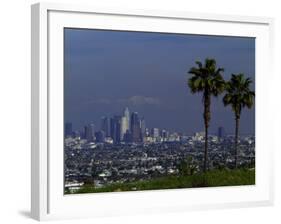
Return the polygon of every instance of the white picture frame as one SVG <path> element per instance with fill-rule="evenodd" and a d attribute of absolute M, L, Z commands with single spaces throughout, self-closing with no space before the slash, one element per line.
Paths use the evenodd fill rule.
<path fill-rule="evenodd" d="M 270 112 L 272 108 L 267 99 L 267 93 L 270 89 L 271 81 L 264 76 L 273 74 L 271 69 L 273 42 L 273 19 L 270 18 L 179 12 L 139 10 L 105 9 L 88 6 L 42 3 L 38 3 L 31 6 L 32 20 L 32 122 L 31 178 L 31 214 L 34 219 L 41 220 L 108 216 L 146 213 L 184 211 L 194 209 L 200 209 L 270 205 L 273 203 L 273 150 L 270 134 L 267 130 L 271 121 Z M 165 190 L 136 192 L 108 193 L 64 196 L 63 191 L 63 117 L 62 108 L 63 96 L 63 27 L 115 29 L 124 30 L 146 31 L 238 36 L 250 36 L 256 38 L 256 185 L 252 186 Z"/>

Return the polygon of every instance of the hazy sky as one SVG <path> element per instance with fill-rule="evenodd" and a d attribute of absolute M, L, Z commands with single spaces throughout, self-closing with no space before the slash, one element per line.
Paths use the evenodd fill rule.
<path fill-rule="evenodd" d="M 216 59 L 218 66 L 225 68 L 224 78 L 229 79 L 231 74 L 243 72 L 247 76 L 255 80 L 255 38 L 249 38 L 191 35 L 136 32 L 129 32 L 77 29 L 65 29 L 65 55 L 65 82 L 64 88 L 65 100 L 65 120 L 73 123 L 74 129 L 80 130 L 86 124 L 92 122 L 99 128 L 101 117 L 121 114 L 124 107 L 128 107 L 131 112 L 136 111 L 145 118 L 147 127 L 153 127 L 164 128 L 171 131 L 178 131 L 190 134 L 204 129 L 202 97 L 201 93 L 192 95 L 186 81 L 190 77 L 188 70 L 193 66 L 197 60 L 203 61 L 207 57 Z M 225 108 L 222 103 L 221 97 L 217 98 L 212 97 L 210 131 L 216 133 L 218 126 L 223 126 L 228 133 L 234 133 L 234 115 L 230 108 Z M 243 109 L 240 128 L 241 133 L 254 133 L 255 108 L 250 109 Z"/>

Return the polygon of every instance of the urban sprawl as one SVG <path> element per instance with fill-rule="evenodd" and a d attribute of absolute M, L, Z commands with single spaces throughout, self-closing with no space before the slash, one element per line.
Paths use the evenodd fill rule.
<path fill-rule="evenodd" d="M 65 122 L 65 189 L 74 192 L 82 186 L 86 184 L 94 184 L 95 189 L 101 187 L 114 183 L 122 183 L 141 180 L 146 180 L 167 175 L 176 175 L 179 171 L 179 166 L 181 161 L 187 158 L 191 158 L 194 165 L 194 172 L 200 172 L 202 169 L 202 162 L 204 159 L 204 132 L 199 132 L 189 135 L 157 128 L 147 128 L 143 117 L 139 116 L 137 112 L 130 113 L 128 108 L 125 108 L 121 116 L 105 117 L 101 117 L 101 124 L 98 131 L 93 123 L 85 126 L 83 131 L 74 131 L 70 122 Z M 234 151 L 233 144 L 235 140 L 233 135 L 227 135 L 223 127 L 218 127 L 217 133 L 209 136 L 209 170 L 222 166 L 233 168 L 234 164 Z M 253 164 L 255 161 L 255 139 L 254 135 L 244 135 L 239 137 L 239 166 Z"/>

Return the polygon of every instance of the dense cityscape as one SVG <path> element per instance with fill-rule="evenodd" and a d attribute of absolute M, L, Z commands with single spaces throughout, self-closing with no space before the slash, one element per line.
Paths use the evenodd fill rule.
<path fill-rule="evenodd" d="M 169 175 L 177 175 L 181 170 L 180 166 L 182 161 L 188 159 L 193 173 L 202 172 L 202 162 L 204 158 L 204 148 L 205 136 L 204 132 L 197 132 L 192 135 L 161 129 L 147 125 L 144 118 L 136 112 L 130 113 L 129 108 L 124 108 L 122 115 L 115 115 L 112 117 L 102 117 L 99 126 L 92 123 L 85 126 L 82 131 L 74 130 L 71 122 L 65 122 L 65 191 L 72 193 L 87 184 L 99 188 L 115 183 L 128 183 L 134 181 L 146 180 Z M 234 168 L 234 151 L 233 144 L 235 140 L 233 135 L 230 135 L 225 132 L 224 127 L 218 127 L 217 133 L 208 136 L 209 144 L 209 169 L 224 167 Z M 254 135 L 245 135 L 239 137 L 239 167 L 250 166 L 255 163 L 255 139 Z"/>

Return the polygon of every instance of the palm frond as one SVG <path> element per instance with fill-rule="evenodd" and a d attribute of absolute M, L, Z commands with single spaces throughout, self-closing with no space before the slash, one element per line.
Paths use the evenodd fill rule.
<path fill-rule="evenodd" d="M 243 107 L 251 108 L 252 107 L 254 103 L 254 99 L 255 95 L 254 91 L 250 90 L 250 85 L 253 81 L 249 78 L 245 78 L 245 77 L 243 73 L 238 73 L 240 74 L 232 74 L 231 77 L 230 81 L 228 81 L 225 85 L 226 94 L 223 98 L 223 102 L 225 106 L 231 105 L 232 110 L 235 112 L 236 116 L 240 116 L 241 111 Z"/>
<path fill-rule="evenodd" d="M 213 59 L 207 58 L 206 57 L 204 67 L 203 64 L 199 61 L 194 62 L 196 63 L 197 67 L 193 67 L 189 70 L 189 74 L 191 74 L 192 75 L 188 82 L 188 86 L 190 87 L 192 93 L 201 92 L 201 91 L 205 92 L 207 91 L 209 95 L 217 96 L 224 91 L 225 87 L 225 82 L 223 78 L 222 74 L 224 70 L 223 68 L 216 68 L 216 61 Z"/>

